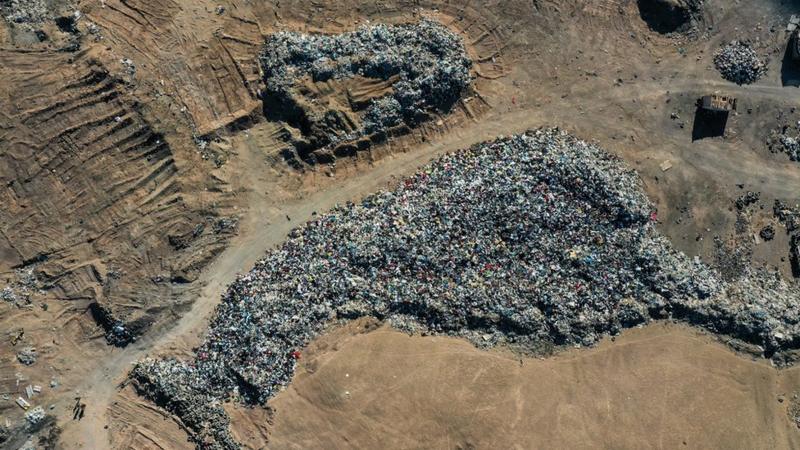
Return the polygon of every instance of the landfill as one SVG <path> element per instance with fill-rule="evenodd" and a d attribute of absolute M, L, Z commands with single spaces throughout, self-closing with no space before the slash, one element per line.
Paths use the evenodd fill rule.
<path fill-rule="evenodd" d="M 766 73 L 767 69 L 766 63 L 760 59 L 756 52 L 752 47 L 749 42 L 736 40 L 723 47 L 715 53 L 713 59 L 715 67 L 719 71 L 723 78 L 739 85 L 754 83 Z"/>
<path fill-rule="evenodd" d="M 137 363 L 130 375 L 138 392 L 179 416 L 200 448 L 228 449 L 240 448 L 228 429 L 230 419 L 221 405 L 227 400 L 262 406 L 291 381 L 300 351 L 330 323 L 372 315 L 406 331 L 461 336 L 482 347 L 504 344 L 535 350 L 545 343 L 561 346 L 590 346 L 603 336 L 656 319 L 679 319 L 760 347 L 768 358 L 800 346 L 800 292 L 775 274 L 749 268 L 730 282 L 709 265 L 676 251 L 656 229 L 658 215 L 635 172 L 598 147 L 555 129 L 541 129 L 484 143 L 440 157 L 390 191 L 376 193 L 357 204 L 344 204 L 292 231 L 287 241 L 231 284 L 212 318 L 207 336 L 191 361 L 149 358 Z"/>
<path fill-rule="evenodd" d="M 345 79 L 357 76 L 383 80 L 394 80 L 391 92 L 373 100 L 367 107 L 360 124 L 343 125 L 330 111 L 318 113 L 319 117 L 308 111 L 304 112 L 307 116 L 300 120 L 305 128 L 324 128 L 326 133 L 315 146 L 321 148 L 382 132 L 402 124 L 413 126 L 427 119 L 432 111 L 446 111 L 460 96 L 471 80 L 469 71 L 472 65 L 461 38 L 439 23 L 429 19 L 424 19 L 416 23 L 393 25 L 379 24 L 362 26 L 355 31 L 335 35 L 309 34 L 294 32 L 277 32 L 267 38 L 260 60 L 266 87 L 265 95 L 284 107 L 278 110 L 296 111 L 298 107 L 295 97 L 299 83 L 309 77 L 316 82 Z"/>
<path fill-rule="evenodd" d="M 37 24 L 52 18 L 52 13 L 48 3 L 44 0 L 7 0 L 0 3 L 0 9 L 8 22 L 17 23 L 28 23 Z"/>

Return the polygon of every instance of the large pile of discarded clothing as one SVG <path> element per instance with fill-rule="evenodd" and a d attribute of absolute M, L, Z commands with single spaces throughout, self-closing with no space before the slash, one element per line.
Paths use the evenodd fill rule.
<path fill-rule="evenodd" d="M 411 127 L 429 118 L 430 112 L 446 112 L 471 82 L 469 71 L 472 63 L 467 54 L 461 38 L 439 23 L 428 19 L 424 19 L 416 23 L 396 25 L 377 24 L 363 26 L 352 32 L 332 35 L 279 32 L 268 37 L 260 59 L 266 87 L 265 99 L 278 105 L 273 109 L 285 112 L 289 121 L 301 128 L 323 128 L 328 132 L 323 136 L 316 136 L 315 148 L 354 140 L 404 124 Z M 356 76 L 381 80 L 392 80 L 391 92 L 372 100 L 365 110 L 360 124 L 332 124 L 341 121 L 332 116 L 330 111 L 320 112 L 321 117 L 313 117 L 310 111 L 301 111 L 296 100 L 298 86 L 308 77 L 315 82 L 348 79 Z"/>
<path fill-rule="evenodd" d="M 800 339 L 797 292 L 778 278 L 754 274 L 729 284 L 705 264 L 675 251 L 653 226 L 657 217 L 636 174 L 599 148 L 552 128 L 487 142 L 441 157 L 391 191 L 369 196 L 360 203 L 343 205 L 293 231 L 285 244 L 268 255 L 230 286 L 215 314 L 206 339 L 191 362 L 149 359 L 139 363 L 131 374 L 141 392 L 180 416 L 202 442 L 212 442 L 219 448 L 235 448 L 220 401 L 232 398 L 250 404 L 263 404 L 292 380 L 298 351 L 333 321 L 368 316 L 387 320 L 402 329 L 466 337 L 482 347 L 505 342 L 534 349 L 543 342 L 559 345 L 593 345 L 601 336 L 657 318 L 681 318 L 714 331 L 733 335 L 773 351 L 796 346 Z"/>

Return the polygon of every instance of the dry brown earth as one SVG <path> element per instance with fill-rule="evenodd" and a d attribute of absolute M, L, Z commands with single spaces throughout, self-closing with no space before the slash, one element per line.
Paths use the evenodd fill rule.
<path fill-rule="evenodd" d="M 762 362 L 735 353 L 714 338 L 682 325 L 658 324 L 626 331 L 614 341 L 606 340 L 595 348 L 572 350 L 548 359 L 532 359 L 501 351 L 482 351 L 457 338 L 409 336 L 364 320 L 336 330 L 314 342 L 302 355 L 301 364 L 292 385 L 271 402 L 272 412 L 230 406 L 235 435 L 249 448 L 296 449 L 366 448 L 592 448 L 625 449 L 659 448 L 792 449 L 800 445 L 800 433 L 788 417 L 800 385 L 800 371 L 796 368 L 780 371 Z M 112 409 L 114 448 L 190 448 L 180 427 L 125 390 L 119 406 Z"/>
<path fill-rule="evenodd" d="M 627 331 L 614 342 L 608 340 L 591 350 L 573 350 L 545 360 L 522 358 L 507 353 L 481 351 L 462 341 L 450 338 L 409 336 L 384 328 L 364 334 L 358 329 L 341 330 L 314 343 L 291 386 L 271 403 L 276 412 L 269 448 L 522 448 L 591 448 L 624 449 L 665 448 L 790 449 L 800 446 L 800 434 L 787 415 L 791 397 L 800 386 L 800 370 L 781 371 L 735 354 L 716 341 L 683 326 L 655 324 L 645 328 Z"/>

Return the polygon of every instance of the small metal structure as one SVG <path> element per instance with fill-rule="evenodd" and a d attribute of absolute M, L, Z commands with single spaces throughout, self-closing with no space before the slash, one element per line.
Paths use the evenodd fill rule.
<path fill-rule="evenodd" d="M 716 93 L 704 96 L 697 100 L 697 107 L 692 134 L 692 141 L 712 137 L 724 136 L 727 123 L 731 111 L 737 111 L 737 98 Z"/>
<path fill-rule="evenodd" d="M 712 94 L 701 97 L 698 106 L 704 110 L 719 113 L 727 113 L 731 111 L 736 111 L 737 107 L 737 102 L 736 98 L 728 96 L 716 94 Z"/>

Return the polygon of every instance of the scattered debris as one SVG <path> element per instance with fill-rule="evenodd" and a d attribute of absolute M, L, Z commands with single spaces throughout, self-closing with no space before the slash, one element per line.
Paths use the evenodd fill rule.
<path fill-rule="evenodd" d="M 0 3 L 0 11 L 2 11 L 5 18 L 8 22 L 20 24 L 29 24 L 38 25 L 45 21 L 53 19 L 51 10 L 46 0 L 6 0 Z"/>
<path fill-rule="evenodd" d="M 767 146 L 772 153 L 786 153 L 792 161 L 800 161 L 800 126 L 795 125 L 784 125 L 772 130 L 767 140 Z"/>
<path fill-rule="evenodd" d="M 758 202 L 760 198 L 760 193 L 758 192 L 749 191 L 736 199 L 735 204 L 737 210 L 742 211 L 746 208 Z"/>
<path fill-rule="evenodd" d="M 727 282 L 734 282 L 747 277 L 752 259 L 752 245 L 747 240 L 739 239 L 735 239 L 731 242 L 726 242 L 718 237 L 714 237 L 716 266 L 715 267 L 722 279 Z"/>
<path fill-rule="evenodd" d="M 793 232 L 800 229 L 800 205 L 795 205 L 795 207 L 790 207 L 782 201 L 776 199 L 773 206 L 773 211 L 774 215 L 785 227 L 788 232 Z"/>
<path fill-rule="evenodd" d="M 238 218 L 234 217 L 223 217 L 218 219 L 214 222 L 213 229 L 214 234 L 226 233 L 230 233 L 234 232 L 238 226 Z"/>
<path fill-rule="evenodd" d="M 128 82 L 133 82 L 136 75 L 136 65 L 131 59 L 127 58 L 121 58 L 120 62 L 123 66 L 128 76 Z"/>
<path fill-rule="evenodd" d="M 765 241 L 770 241 L 774 239 L 775 235 L 775 230 L 773 226 L 771 225 L 766 225 L 766 226 L 762 228 L 759 234 L 760 237 Z"/>
<path fill-rule="evenodd" d="M 15 270 L 15 278 L 7 285 L 0 290 L 0 299 L 9 303 L 13 303 L 18 307 L 23 307 L 31 304 L 33 295 L 38 291 L 39 286 L 39 282 L 35 274 L 35 264 L 23 268 Z"/>
<path fill-rule="evenodd" d="M 46 414 L 44 410 L 41 406 L 37 406 L 26 413 L 25 416 L 26 419 L 30 424 L 35 425 L 41 422 L 45 418 Z"/>
<path fill-rule="evenodd" d="M 783 152 L 787 154 L 792 161 L 800 161 L 800 143 L 797 136 L 792 137 L 784 135 L 781 135 L 780 142 L 782 146 Z"/>
<path fill-rule="evenodd" d="M 11 342 L 12 346 L 16 346 L 21 340 L 24 336 L 24 329 L 20 329 L 17 333 L 17 334 L 12 337 Z"/>
<path fill-rule="evenodd" d="M 25 365 L 32 365 L 36 362 L 37 356 L 36 349 L 32 347 L 27 347 L 18 352 L 16 356 L 19 362 Z"/>

